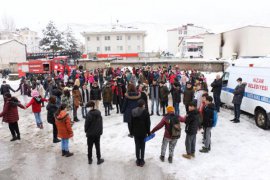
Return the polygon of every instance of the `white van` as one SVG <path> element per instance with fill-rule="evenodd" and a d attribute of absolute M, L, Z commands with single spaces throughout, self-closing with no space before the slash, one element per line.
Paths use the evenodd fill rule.
<path fill-rule="evenodd" d="M 229 105 L 233 106 L 232 102 L 234 89 L 237 85 L 237 78 L 241 77 L 243 81 L 247 83 L 243 100 L 241 106 L 241 110 L 249 113 L 255 116 L 255 121 L 258 127 L 265 129 L 270 128 L 270 58 L 246 58 L 242 59 L 238 59 L 229 66 L 225 71 L 222 77 L 223 82 L 223 86 L 221 94 L 221 102 Z"/>

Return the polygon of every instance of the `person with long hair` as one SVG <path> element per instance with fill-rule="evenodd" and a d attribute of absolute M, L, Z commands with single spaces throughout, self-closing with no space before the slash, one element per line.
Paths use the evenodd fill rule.
<path fill-rule="evenodd" d="M 58 132 L 58 137 L 61 138 L 61 144 L 62 152 L 62 156 L 64 156 L 68 157 L 73 156 L 73 153 L 69 152 L 69 140 L 72 136 L 73 138 L 73 133 L 71 124 L 71 120 L 68 113 L 66 111 L 67 104 L 62 104 L 58 109 L 55 114 L 55 122 Z"/>

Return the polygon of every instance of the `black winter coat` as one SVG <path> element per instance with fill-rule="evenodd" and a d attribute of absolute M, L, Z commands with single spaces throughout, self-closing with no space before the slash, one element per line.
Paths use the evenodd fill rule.
<path fill-rule="evenodd" d="M 132 109 L 136 108 L 138 105 L 137 101 L 141 98 L 141 94 L 139 93 L 131 92 L 133 93 L 129 93 L 125 94 L 124 103 L 123 102 L 121 113 L 125 114 L 124 115 L 123 117 L 124 122 L 130 123 L 131 121 L 131 115 Z"/>
<path fill-rule="evenodd" d="M 172 95 L 173 103 L 180 103 L 181 101 L 181 95 L 182 91 L 181 90 L 181 86 L 173 86 L 172 90 L 171 88 Z"/>
<path fill-rule="evenodd" d="M 55 117 L 54 115 L 58 108 L 56 104 L 48 103 L 47 107 L 46 105 L 47 113 L 47 119 L 48 123 L 53 124 L 55 123 Z"/>
<path fill-rule="evenodd" d="M 222 86 L 222 79 L 216 80 L 216 78 L 212 84 L 211 82 L 212 91 L 215 95 L 216 94 L 220 95 L 221 94 Z"/>
<path fill-rule="evenodd" d="M 149 135 L 150 133 L 150 127 L 151 123 L 150 120 L 150 116 L 147 110 L 143 108 L 137 107 L 132 110 L 131 127 L 131 131 L 132 135 L 139 137 L 146 137 L 148 133 Z"/>
<path fill-rule="evenodd" d="M 1 88 L 1 95 L 3 95 L 7 93 L 10 93 L 10 90 L 14 92 L 16 91 L 12 89 L 9 84 L 8 84 L 3 85 L 2 83 Z"/>
<path fill-rule="evenodd" d="M 183 94 L 184 94 L 183 101 L 184 104 L 187 105 L 191 102 L 193 101 L 194 96 L 194 92 L 193 88 L 188 89 L 187 87 L 186 89 Z"/>
<path fill-rule="evenodd" d="M 241 104 L 242 102 L 242 101 L 245 91 L 246 84 L 242 83 L 244 84 L 238 85 L 237 85 L 233 93 L 234 95 L 232 102 L 234 104 Z"/>
<path fill-rule="evenodd" d="M 141 100 L 142 98 L 145 102 L 145 108 L 149 113 L 148 106 L 148 98 L 145 92 L 142 91 L 141 94 Z"/>
<path fill-rule="evenodd" d="M 87 137 L 95 136 L 99 136 L 103 134 L 103 121 L 100 110 L 95 109 L 94 110 L 90 110 L 87 114 L 84 127 L 85 131 Z"/>
<path fill-rule="evenodd" d="M 203 110 L 203 120 L 202 125 L 205 129 L 206 128 L 212 127 L 213 123 L 213 120 L 215 107 L 213 103 L 210 104 L 206 106 L 205 107 Z"/>
<path fill-rule="evenodd" d="M 92 88 L 90 92 L 90 100 L 101 100 L 101 89 L 98 87 L 92 87 Z"/>
<path fill-rule="evenodd" d="M 29 85 L 24 83 L 20 83 L 19 88 L 15 91 L 19 91 L 20 89 L 21 95 L 25 95 L 30 96 L 31 92 L 30 87 Z"/>
<path fill-rule="evenodd" d="M 197 134 L 197 131 L 199 127 L 199 114 L 197 110 L 192 111 L 188 112 L 188 114 L 186 118 L 185 125 L 186 123 L 185 132 L 189 135 L 193 135 Z"/>
<path fill-rule="evenodd" d="M 165 85 L 161 87 L 160 86 L 160 90 L 159 93 L 160 91 L 159 97 L 160 95 L 160 101 L 163 102 L 168 101 L 168 96 L 170 92 L 167 86 Z"/>

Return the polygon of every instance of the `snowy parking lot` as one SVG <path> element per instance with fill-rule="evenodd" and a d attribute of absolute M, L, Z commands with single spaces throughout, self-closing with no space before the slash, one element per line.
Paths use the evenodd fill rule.
<path fill-rule="evenodd" d="M 260 129 L 256 126 L 253 118 L 246 115 L 241 115 L 241 123 L 235 124 L 230 122 L 233 117 L 233 112 L 228 109 L 220 109 L 218 124 L 212 131 L 212 141 L 211 152 L 207 154 L 200 153 L 199 150 L 202 146 L 202 135 L 199 131 L 197 135 L 196 158 L 189 160 L 183 158 L 182 156 L 185 152 L 185 133 L 183 129 L 182 135 L 177 144 L 174 155 L 173 164 L 169 164 L 166 157 L 166 162 L 160 162 L 159 157 L 164 130 L 157 131 L 155 138 L 148 142 L 146 146 L 146 164 L 143 168 L 135 166 L 135 149 L 134 140 L 128 137 L 128 131 L 127 124 L 123 123 L 123 117 L 114 110 L 111 116 L 107 117 L 103 116 L 104 124 L 104 132 L 101 139 L 101 153 L 106 162 L 100 166 L 96 166 L 96 158 L 91 166 L 87 164 L 87 143 L 84 131 L 84 120 L 74 124 L 73 128 L 74 132 L 74 137 L 70 143 L 70 150 L 76 154 L 70 158 L 62 157 L 60 153 L 60 144 L 52 144 L 52 126 L 46 122 L 46 116 L 47 112 L 45 108 L 42 111 L 42 119 L 44 123 L 44 130 L 37 129 L 34 118 L 30 108 L 26 110 L 19 110 L 20 118 L 19 125 L 21 133 L 21 141 L 10 142 L 11 136 L 7 124 L 3 123 L 0 124 L 0 180 L 21 179 L 72 179 L 70 180 L 103 179 L 117 180 L 124 179 L 155 179 L 168 179 L 191 180 L 204 179 L 208 180 L 215 179 L 240 179 L 247 180 L 270 179 L 269 171 L 270 163 L 270 157 L 269 153 L 270 143 L 270 135 L 269 131 Z M 163 118 L 155 115 L 151 117 L 151 129 Z M 182 103 L 180 109 L 181 115 L 186 114 Z M 2 110 L 3 102 L 2 97 L 0 97 L 0 109 Z M 11 82 L 11 85 L 17 87 L 16 83 Z M 103 107 L 101 112 L 104 115 Z M 184 123 L 181 128 L 184 129 Z M 14 94 L 19 97 L 18 93 Z"/>

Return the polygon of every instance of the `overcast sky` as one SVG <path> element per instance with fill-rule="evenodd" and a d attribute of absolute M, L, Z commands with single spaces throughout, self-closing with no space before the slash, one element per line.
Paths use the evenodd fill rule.
<path fill-rule="evenodd" d="M 270 26 L 270 0 L 165 0 L 80 0 L 45 0 L 41 1 L 37 0 L 1 0 L 0 11 L 0 16 L 7 16 L 13 18 L 17 27 L 28 27 L 35 30 L 45 27 L 49 20 L 53 20 L 57 24 L 73 23 L 88 24 L 109 24 L 117 19 L 122 23 L 138 22 L 181 25 L 187 23 L 191 23 L 211 29 L 213 32 L 217 32 L 244 25 L 252 24 Z"/>

